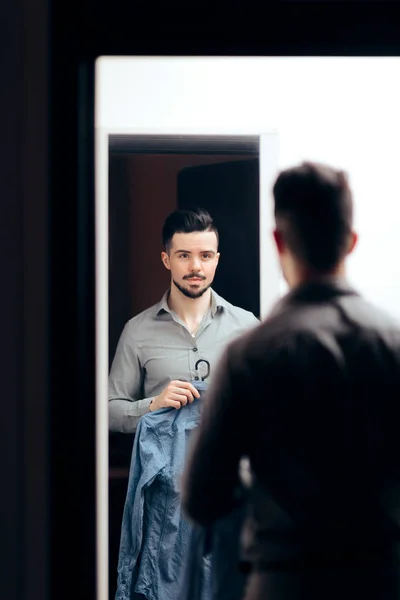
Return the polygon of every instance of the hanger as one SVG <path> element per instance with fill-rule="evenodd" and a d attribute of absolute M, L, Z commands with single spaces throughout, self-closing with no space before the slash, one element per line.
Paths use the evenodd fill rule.
<path fill-rule="evenodd" d="M 200 363 L 205 363 L 207 366 L 207 371 L 206 375 L 202 376 L 201 379 L 203 381 L 210 376 L 210 364 L 207 360 L 203 359 L 199 359 L 196 363 L 195 366 L 195 370 L 198 371 L 198 367 Z"/>

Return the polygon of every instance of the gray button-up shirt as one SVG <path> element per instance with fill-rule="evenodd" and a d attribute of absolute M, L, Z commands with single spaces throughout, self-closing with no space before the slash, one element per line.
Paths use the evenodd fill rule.
<path fill-rule="evenodd" d="M 258 319 L 252 313 L 230 304 L 211 289 L 211 307 L 204 317 L 195 336 L 190 333 L 187 327 L 168 306 L 169 289 L 158 304 L 154 305 L 127 322 L 121 335 L 111 369 L 109 379 L 109 430 L 129 433 L 135 431 L 139 418 L 149 412 L 149 406 L 152 399 L 159 395 L 172 380 L 181 380 L 190 381 L 201 375 L 195 369 L 196 362 L 201 358 L 210 362 L 211 370 L 208 382 L 210 382 L 218 360 L 225 346 L 237 336 L 259 323 Z"/>

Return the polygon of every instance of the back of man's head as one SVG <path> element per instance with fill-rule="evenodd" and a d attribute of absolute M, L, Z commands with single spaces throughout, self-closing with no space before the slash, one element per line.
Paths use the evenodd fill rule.
<path fill-rule="evenodd" d="M 288 248 L 296 258 L 317 271 L 326 272 L 334 268 L 346 256 L 353 222 L 353 200 L 346 173 L 318 163 L 304 162 L 299 166 L 282 171 L 275 182 L 273 189 L 275 204 L 275 217 L 277 229 L 281 234 Z"/>

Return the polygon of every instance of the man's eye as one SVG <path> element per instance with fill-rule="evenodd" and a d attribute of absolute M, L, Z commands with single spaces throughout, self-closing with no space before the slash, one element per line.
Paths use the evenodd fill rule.
<path fill-rule="evenodd" d="M 188 256 L 189 255 L 184 253 L 179 256 L 181 258 L 187 258 Z"/>
<path fill-rule="evenodd" d="M 211 254 L 204 254 L 203 257 L 205 259 L 209 259 L 211 258 Z"/>

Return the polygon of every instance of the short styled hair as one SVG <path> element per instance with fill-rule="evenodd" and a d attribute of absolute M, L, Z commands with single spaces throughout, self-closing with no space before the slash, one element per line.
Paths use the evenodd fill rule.
<path fill-rule="evenodd" d="M 165 220 L 162 232 L 162 239 L 164 248 L 166 252 L 170 251 L 172 238 L 175 233 L 187 233 L 207 231 L 213 231 L 216 235 L 218 244 L 219 238 L 217 229 L 210 214 L 206 210 L 198 208 L 188 210 L 177 210 L 171 213 Z"/>
<path fill-rule="evenodd" d="M 327 272 L 336 266 L 345 256 L 353 223 L 353 199 L 346 172 L 322 164 L 304 161 L 300 166 L 284 170 L 279 174 L 273 188 L 276 229 L 281 232 L 284 240 L 291 252 L 308 266 L 322 272 Z"/>

